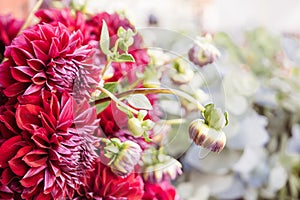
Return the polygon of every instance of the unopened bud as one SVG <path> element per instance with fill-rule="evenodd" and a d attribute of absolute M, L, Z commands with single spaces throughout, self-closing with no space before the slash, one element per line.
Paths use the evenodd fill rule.
<path fill-rule="evenodd" d="M 155 149 L 149 149 L 143 152 L 142 159 L 141 167 L 144 179 L 147 181 L 152 182 L 160 182 L 166 180 L 173 180 L 179 175 L 182 173 L 182 169 L 181 171 L 182 166 L 180 162 L 170 156 L 166 155 L 163 151 Z"/>
<path fill-rule="evenodd" d="M 122 142 L 117 138 L 112 138 L 111 140 L 107 139 L 105 139 L 101 140 L 107 145 L 104 147 L 104 154 L 109 160 L 108 164 L 111 168 L 111 169 L 116 175 L 121 176 L 125 176 L 133 171 L 134 168 L 140 159 L 142 150 L 139 145 L 129 140 Z"/>
<path fill-rule="evenodd" d="M 225 145 L 226 141 L 226 137 L 223 131 L 221 130 L 217 130 L 205 124 L 204 120 L 198 119 L 197 119 L 192 122 L 191 123 L 189 127 L 189 133 L 190 137 L 194 142 L 195 144 L 214 152 L 218 152 L 218 153 L 222 151 Z"/>
<path fill-rule="evenodd" d="M 209 36 L 203 38 L 199 38 L 195 45 L 190 49 L 188 54 L 189 56 L 190 61 L 191 61 L 196 65 L 202 67 L 208 64 L 209 64 L 213 63 L 216 59 L 220 57 L 220 53 L 217 48 L 210 43 L 211 37 Z"/>
<path fill-rule="evenodd" d="M 194 74 L 193 70 L 189 67 L 188 63 L 182 59 L 176 59 L 173 64 L 173 69 L 174 67 L 175 71 L 171 76 L 172 81 L 178 84 L 182 84 L 187 83 L 193 79 Z"/>
<path fill-rule="evenodd" d="M 128 128 L 130 132 L 131 132 L 134 137 L 141 137 L 144 133 L 145 131 L 142 126 L 141 121 L 136 118 L 133 117 L 129 119 L 128 122 Z"/>

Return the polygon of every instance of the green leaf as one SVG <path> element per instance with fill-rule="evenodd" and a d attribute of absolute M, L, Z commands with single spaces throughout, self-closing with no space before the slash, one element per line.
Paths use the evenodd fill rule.
<path fill-rule="evenodd" d="M 151 104 L 149 100 L 145 95 L 141 94 L 133 94 L 127 97 L 127 99 L 128 103 L 135 108 L 140 109 L 151 110 L 153 109 Z"/>
<path fill-rule="evenodd" d="M 100 41 L 100 47 L 102 51 L 105 55 L 108 55 L 110 52 L 109 48 L 110 46 L 110 41 L 108 29 L 105 21 L 103 20 L 102 28 L 101 32 Z"/>
<path fill-rule="evenodd" d="M 135 62 L 135 60 L 132 55 L 128 54 L 123 54 L 121 55 L 120 55 L 112 61 L 116 62 Z"/>
<path fill-rule="evenodd" d="M 112 93 L 114 93 L 116 91 L 118 84 L 118 82 L 108 82 L 104 84 L 104 88 Z M 111 102 L 102 102 L 104 103 L 98 104 L 96 106 L 97 113 L 99 113 L 103 111 L 110 103 Z M 99 99 L 107 97 L 107 95 L 106 94 L 102 92 L 98 97 L 97 99 Z"/>
<path fill-rule="evenodd" d="M 229 115 L 228 112 L 224 112 L 225 119 L 226 121 L 225 126 L 227 126 L 229 121 L 228 119 Z"/>

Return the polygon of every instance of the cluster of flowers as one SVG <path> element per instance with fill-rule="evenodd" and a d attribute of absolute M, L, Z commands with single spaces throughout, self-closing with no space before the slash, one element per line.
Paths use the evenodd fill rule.
<path fill-rule="evenodd" d="M 142 48 L 142 37 L 136 33 L 131 23 L 117 14 L 109 14 L 105 12 L 93 15 L 69 9 L 42 9 L 34 13 L 39 22 L 29 27 L 22 21 L 17 20 L 10 16 L 0 16 L 0 52 L 2 62 L 0 68 L 0 199 L 141 199 L 178 199 L 176 192 L 170 181 L 182 173 L 180 162 L 166 154 L 154 138 L 153 124 L 160 119 L 157 94 L 136 95 L 121 102 L 122 95 L 113 95 L 114 91 L 121 82 L 126 83 L 142 93 L 146 91 L 138 81 L 137 72 L 143 73 L 151 59 L 146 50 Z M 218 153 L 225 146 L 225 136 L 221 129 L 225 126 L 227 119 L 220 110 L 210 105 L 202 108 L 204 120 L 199 120 L 191 124 L 190 135 L 194 142 Z M 190 56 L 196 53 L 200 49 L 193 49 Z M 222 141 L 214 140 L 221 134 Z M 213 62 L 213 58 L 208 56 L 210 60 L 203 63 Z M 203 60 L 204 53 L 200 52 Z"/>

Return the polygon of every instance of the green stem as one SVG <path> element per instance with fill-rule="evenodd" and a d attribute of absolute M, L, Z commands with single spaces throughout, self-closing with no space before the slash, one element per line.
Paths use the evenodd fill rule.
<path fill-rule="evenodd" d="M 160 124 L 166 124 L 170 125 L 181 124 L 186 122 L 186 119 L 171 119 L 169 120 L 161 120 L 157 122 Z"/>
<path fill-rule="evenodd" d="M 140 113 L 138 111 L 134 109 L 122 102 L 122 101 L 109 91 L 104 88 L 100 87 L 97 88 L 97 89 L 104 93 L 108 96 L 108 101 L 111 100 L 112 100 L 120 106 L 131 112 L 135 114 L 136 114 Z"/>
<path fill-rule="evenodd" d="M 29 14 L 29 15 L 26 20 L 22 27 L 21 28 L 18 33 L 18 35 L 26 28 L 28 27 L 31 21 L 34 16 L 35 13 L 39 8 L 42 4 L 43 2 L 43 0 L 38 0 L 40 1 L 37 1 L 33 8 Z"/>
<path fill-rule="evenodd" d="M 107 70 L 113 61 L 110 56 L 111 55 L 107 55 L 106 58 L 107 58 L 107 62 L 103 70 L 102 71 L 101 75 L 102 75 L 103 78 L 104 76 L 104 75 Z M 118 47 L 120 39 L 117 39 L 113 48 L 114 49 L 112 54 L 115 55 L 117 54 Z"/>
<path fill-rule="evenodd" d="M 132 94 L 173 94 L 181 97 L 195 104 L 200 111 L 202 112 L 205 110 L 204 106 L 193 97 L 190 95 L 186 93 L 179 90 L 166 88 L 138 88 L 130 90 L 118 94 L 114 96 L 115 98 L 120 99 L 121 99 Z M 93 103 L 98 104 L 105 102 L 110 101 L 111 98 L 109 97 L 105 98 L 104 98 L 97 100 Z"/>
<path fill-rule="evenodd" d="M 101 76 L 104 77 L 104 75 L 110 65 L 111 65 L 112 61 L 113 60 L 109 59 L 108 60 L 103 70 L 102 71 Z"/>

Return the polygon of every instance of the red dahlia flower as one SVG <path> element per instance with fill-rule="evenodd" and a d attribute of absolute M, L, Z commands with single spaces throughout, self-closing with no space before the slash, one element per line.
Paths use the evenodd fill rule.
<path fill-rule="evenodd" d="M 0 177 L 1 183 L 0 187 L 7 188 L 21 195 L 25 199 L 59 199 L 72 198 L 75 191 L 79 186 L 83 184 L 80 180 L 85 171 L 92 168 L 92 163 L 95 156 L 94 147 L 90 142 L 91 136 L 87 137 L 88 134 L 93 134 L 97 126 L 96 116 L 93 109 L 85 107 L 75 110 L 80 105 L 76 105 L 74 98 L 65 92 L 61 96 L 57 96 L 53 93 L 46 91 L 42 91 L 42 95 L 19 96 L 19 104 L 17 105 L 14 118 L 13 117 L 14 110 L 13 109 L 2 112 L 0 116 L 2 140 L 0 148 Z M 74 116 L 74 114 L 81 113 L 79 116 Z M 7 130 L 5 134 L 2 130 Z M 84 108 L 85 112 L 81 112 Z"/>
<path fill-rule="evenodd" d="M 23 20 L 19 20 L 15 19 L 10 15 L 3 15 L 5 16 L 0 15 L 0 62 L 2 61 L 4 52 L 5 50 L 5 46 L 10 45 L 12 40 L 16 37 L 22 26 L 24 22 Z"/>
<path fill-rule="evenodd" d="M 164 182 L 156 183 L 152 183 L 146 182 L 144 187 L 145 191 L 144 195 L 142 198 L 142 200 L 177 200 L 178 198 L 178 196 L 176 196 L 176 191 L 174 187 L 168 182 L 166 181 L 162 181 Z"/>
<path fill-rule="evenodd" d="M 81 12 L 76 12 L 74 16 L 71 10 L 67 8 L 63 9 L 59 9 L 52 8 L 48 9 L 44 9 L 38 10 L 34 15 L 40 19 L 40 23 L 45 23 L 49 24 L 58 25 L 58 23 L 61 23 L 66 26 L 70 33 L 74 31 L 80 30 L 83 34 L 83 40 L 84 40 L 83 44 L 88 44 L 91 39 L 90 40 L 90 35 L 85 23 L 85 20 Z"/>
<path fill-rule="evenodd" d="M 76 199 L 87 199 L 124 200 L 140 200 L 143 195 L 143 188 L 144 186 L 142 178 L 138 175 L 133 173 L 125 177 L 121 177 L 114 174 L 108 166 L 102 164 L 100 160 L 96 160 L 94 167 L 94 171 L 88 172 L 84 179 L 85 186 L 82 190 L 81 196 Z"/>
<path fill-rule="evenodd" d="M 8 59 L 0 65 L 0 86 L 4 89 L 3 92 L 6 96 L 11 97 L 17 96 L 22 94 L 29 95 L 39 91 L 44 88 L 51 91 L 60 93 L 64 91 L 71 92 L 75 96 L 79 95 L 80 98 L 88 96 L 93 91 L 92 88 L 97 86 L 100 78 L 99 76 L 100 70 L 95 68 L 91 65 L 85 63 L 87 59 L 92 53 L 92 47 L 88 45 L 82 46 L 83 37 L 80 31 L 74 32 L 70 34 L 65 26 L 59 23 L 57 26 L 46 24 L 35 26 L 25 31 L 19 36 L 15 38 L 11 45 L 6 48 L 5 55 Z"/>

